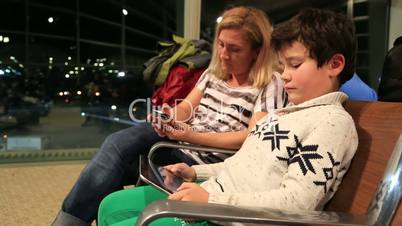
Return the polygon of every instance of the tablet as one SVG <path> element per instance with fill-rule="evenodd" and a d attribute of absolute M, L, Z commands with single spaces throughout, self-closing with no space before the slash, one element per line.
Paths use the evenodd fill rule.
<path fill-rule="evenodd" d="M 175 175 L 171 172 L 162 167 L 155 164 L 151 161 L 149 161 L 147 157 L 140 156 L 140 178 L 145 182 L 170 195 L 176 191 L 179 186 L 183 183 L 183 178 L 179 177 Z"/>

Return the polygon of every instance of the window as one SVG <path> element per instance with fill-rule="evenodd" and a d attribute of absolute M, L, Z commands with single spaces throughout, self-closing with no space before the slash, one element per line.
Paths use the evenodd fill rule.
<path fill-rule="evenodd" d="M 18 0 L 5 0 L 0 2 L 0 8 L 3 9 L 0 19 L 7 22 L 0 25 L 0 98 L 0 162 L 32 161 L 28 159 L 38 157 L 35 161 L 54 159 L 76 159 L 89 158 L 101 144 L 107 135 L 130 125 L 121 122 L 129 120 L 128 105 L 136 98 L 150 97 L 152 86 L 142 79 L 143 63 L 156 54 L 157 42 L 171 37 L 176 31 L 176 1 L 127 1 L 125 5 L 120 1 L 101 0 L 97 1 L 78 0 L 74 1 Z M 19 105 L 13 105 L 11 110 L 11 99 L 18 101 Z M 28 155 L 16 155 L 17 151 Z M 13 156 L 9 158 L 2 155 Z"/>

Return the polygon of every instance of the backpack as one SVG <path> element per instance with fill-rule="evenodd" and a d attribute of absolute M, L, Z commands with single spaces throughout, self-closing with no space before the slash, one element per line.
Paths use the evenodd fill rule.
<path fill-rule="evenodd" d="M 383 66 L 383 70 L 379 87 L 378 95 L 380 101 L 398 102 L 402 102 L 402 42 L 402 35 L 394 41 L 394 46 L 388 52 L 385 58 Z"/>
<path fill-rule="evenodd" d="M 153 94 L 151 98 L 152 105 L 156 105 L 157 106 L 166 103 L 170 106 L 174 106 L 180 102 L 180 101 L 186 97 L 193 88 L 206 68 L 189 69 L 185 66 L 179 64 L 172 67 L 169 72 L 167 78 L 164 82 Z"/>
<path fill-rule="evenodd" d="M 187 67 L 191 69 L 204 67 L 208 65 L 211 57 L 210 50 L 210 43 L 204 40 L 187 40 L 179 36 L 173 35 L 173 41 L 162 41 L 158 42 L 158 45 L 161 49 L 158 55 L 150 59 L 144 63 L 145 69 L 143 72 L 144 80 L 149 81 L 158 86 L 160 86 L 163 84 L 167 77 L 171 68 L 175 65 L 179 63 L 186 64 Z"/>

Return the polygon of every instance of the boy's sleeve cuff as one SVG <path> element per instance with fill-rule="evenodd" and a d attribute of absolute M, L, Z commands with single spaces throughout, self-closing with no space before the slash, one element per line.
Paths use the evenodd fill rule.
<path fill-rule="evenodd" d="M 207 167 L 206 167 L 203 165 L 195 165 L 191 167 L 195 170 L 196 174 L 196 180 L 203 179 L 207 179 L 211 176 L 210 172 Z"/>
<path fill-rule="evenodd" d="M 230 195 L 223 193 L 211 193 L 209 194 L 208 203 L 225 204 L 231 204 L 230 201 Z"/>

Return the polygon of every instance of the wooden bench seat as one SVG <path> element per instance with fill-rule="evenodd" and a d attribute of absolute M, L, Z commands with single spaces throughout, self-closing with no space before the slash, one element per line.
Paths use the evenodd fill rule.
<path fill-rule="evenodd" d="M 333 198 L 327 206 L 326 210 L 340 212 L 346 212 L 356 214 L 365 214 L 367 210 L 378 185 L 384 174 L 385 168 L 398 138 L 402 131 L 402 103 L 376 102 L 364 102 L 350 101 L 346 103 L 345 108 L 352 116 L 356 124 L 359 138 L 359 144 L 358 149 L 347 174 L 344 178 L 342 184 Z M 397 226 L 402 226 L 402 209 L 400 204 L 396 212 L 392 225 Z"/>

